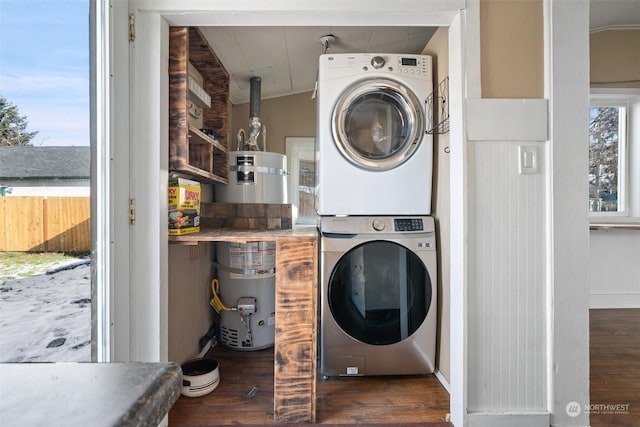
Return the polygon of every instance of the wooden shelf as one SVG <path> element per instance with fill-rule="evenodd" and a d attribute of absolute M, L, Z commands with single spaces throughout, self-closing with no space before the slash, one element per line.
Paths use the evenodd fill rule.
<path fill-rule="evenodd" d="M 298 228 L 279 230 L 243 230 L 223 228 L 221 229 L 201 229 L 201 232 L 177 236 L 169 236 L 169 243 L 177 243 L 197 245 L 200 242 L 226 242 L 245 243 L 253 241 L 260 241 L 307 238 L 318 238 L 318 230 L 314 227 L 298 227 Z"/>
<path fill-rule="evenodd" d="M 193 144 L 206 144 L 211 145 L 215 149 L 220 151 L 224 153 L 228 153 L 228 149 L 215 140 L 199 130 L 191 127 L 189 127 L 189 131 L 191 140 L 190 142 Z"/>
<path fill-rule="evenodd" d="M 228 148 L 227 150 L 229 119 L 229 75 L 198 29 L 194 27 L 170 27 L 169 67 L 169 171 L 186 175 L 201 182 L 226 184 L 228 180 Z M 189 82 L 193 78 L 189 71 L 190 64 L 202 77 L 202 89 L 211 99 L 211 108 L 202 108 L 202 119 L 201 128 L 190 123 L 189 110 Z M 199 129 L 208 129 L 214 132 L 219 141 L 208 136 Z"/>

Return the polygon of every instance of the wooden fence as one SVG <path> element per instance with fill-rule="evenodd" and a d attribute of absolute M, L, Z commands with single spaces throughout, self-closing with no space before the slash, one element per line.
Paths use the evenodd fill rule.
<path fill-rule="evenodd" d="M 86 197 L 25 197 L 0 197 L 0 252 L 10 251 L 23 252 L 88 252 L 90 248 L 90 199 Z"/>

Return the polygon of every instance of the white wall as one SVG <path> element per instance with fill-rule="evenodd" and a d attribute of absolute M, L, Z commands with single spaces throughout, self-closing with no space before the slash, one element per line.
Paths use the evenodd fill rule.
<path fill-rule="evenodd" d="M 214 310 L 209 304 L 211 293 L 210 281 L 212 276 L 211 252 L 213 244 L 202 242 L 195 246 L 174 244 L 169 245 L 169 277 L 168 331 L 169 335 L 168 352 L 168 360 L 181 364 L 198 356 L 200 338 L 205 335 L 211 326 L 213 321 Z"/>
<path fill-rule="evenodd" d="M 88 179 L 67 179 L 65 180 L 29 180 L 3 181 L 2 185 L 7 187 L 11 190 L 6 196 L 32 196 L 55 197 L 90 197 L 90 184 Z"/>
<path fill-rule="evenodd" d="M 640 252 L 640 230 L 610 229 L 598 229 L 590 231 L 589 266 L 590 292 L 589 308 L 640 308 L 640 264 L 637 257 Z"/>
<path fill-rule="evenodd" d="M 436 367 L 440 373 L 448 383 L 450 379 L 450 225 L 450 186 L 449 182 L 450 170 L 450 137 L 448 132 L 443 134 L 434 134 L 433 190 L 432 195 L 432 214 L 436 221 L 436 230 L 438 242 L 438 342 L 437 346 L 438 352 Z M 448 56 L 448 28 L 438 28 L 422 53 L 433 56 L 436 83 L 440 82 L 449 75 Z"/>

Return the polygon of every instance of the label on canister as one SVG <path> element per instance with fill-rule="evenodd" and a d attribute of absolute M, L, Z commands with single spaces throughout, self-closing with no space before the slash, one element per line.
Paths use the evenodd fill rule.
<path fill-rule="evenodd" d="M 230 267 L 235 269 L 254 270 L 266 272 L 271 272 L 275 267 L 275 242 L 270 241 L 266 242 L 229 243 L 229 253 Z M 232 273 L 232 278 L 243 278 L 242 274 Z"/>

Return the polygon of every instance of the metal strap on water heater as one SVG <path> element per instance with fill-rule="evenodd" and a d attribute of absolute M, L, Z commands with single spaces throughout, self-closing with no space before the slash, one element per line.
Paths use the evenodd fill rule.
<path fill-rule="evenodd" d="M 213 262 L 214 266 L 219 269 L 227 272 L 239 274 L 249 276 L 271 274 L 275 274 L 275 268 L 266 269 L 262 270 L 258 269 L 244 269 L 226 266 L 223 265 L 216 262 Z"/>
<path fill-rule="evenodd" d="M 290 174 L 286 170 L 279 168 L 275 168 L 263 166 L 239 165 L 230 165 L 230 171 L 235 172 L 254 172 L 278 175 L 287 176 Z"/>

